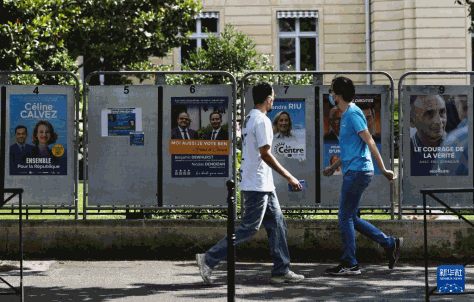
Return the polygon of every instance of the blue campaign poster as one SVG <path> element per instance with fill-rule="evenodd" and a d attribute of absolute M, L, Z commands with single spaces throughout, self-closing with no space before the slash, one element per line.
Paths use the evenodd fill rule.
<path fill-rule="evenodd" d="M 67 175 L 67 139 L 68 135 L 67 128 L 67 96 L 49 94 L 41 95 L 10 95 L 10 102 L 10 175 Z"/>
<path fill-rule="evenodd" d="M 267 117 L 272 121 L 273 132 L 274 136 L 273 145 L 273 153 L 276 155 L 280 155 L 289 158 L 293 158 L 299 160 L 306 160 L 306 139 L 305 116 L 305 99 L 282 98 L 280 99 L 275 99 L 273 104 L 272 111 L 267 113 Z"/>

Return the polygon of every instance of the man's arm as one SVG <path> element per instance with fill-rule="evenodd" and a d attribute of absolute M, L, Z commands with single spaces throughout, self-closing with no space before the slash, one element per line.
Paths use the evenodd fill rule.
<path fill-rule="evenodd" d="M 337 161 L 331 166 L 328 167 L 323 170 L 323 175 L 325 176 L 329 176 L 333 175 L 337 168 L 342 165 L 342 159 L 340 156 Z"/>
<path fill-rule="evenodd" d="M 269 145 L 265 145 L 265 146 L 259 148 L 259 150 L 262 160 L 269 166 L 274 170 L 277 172 L 286 179 L 287 179 L 291 187 L 297 187 L 298 191 L 302 190 L 302 187 L 298 180 L 287 171 L 276 159 L 270 151 L 270 147 Z"/>
<path fill-rule="evenodd" d="M 378 149 L 373 139 L 371 134 L 369 133 L 367 129 L 364 130 L 359 132 L 360 137 L 361 137 L 368 146 L 370 151 L 376 162 L 379 167 L 379 168 L 382 173 L 389 181 L 391 184 L 391 181 L 396 179 L 397 177 L 394 173 L 394 172 L 385 168 L 384 164 Z"/>

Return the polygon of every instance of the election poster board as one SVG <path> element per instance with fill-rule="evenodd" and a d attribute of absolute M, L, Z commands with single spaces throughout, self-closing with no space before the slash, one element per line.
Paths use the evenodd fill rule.
<path fill-rule="evenodd" d="M 10 145 L 9 155 L 10 165 L 10 175 L 67 175 L 67 154 L 68 144 L 67 113 L 68 109 L 67 104 L 67 95 L 53 94 L 12 94 L 10 97 L 10 138 L 14 138 L 16 142 Z"/>
<path fill-rule="evenodd" d="M 328 177 L 323 175 L 323 170 L 338 160 L 341 156 L 341 151 L 339 141 L 339 133 L 341 126 L 342 113 L 338 107 L 332 105 L 329 101 L 329 85 L 319 85 L 320 123 L 320 136 L 321 154 L 320 159 L 321 167 L 320 171 L 321 187 L 321 203 L 326 205 L 337 206 L 340 200 L 341 188 L 343 180 L 343 167 L 341 166 L 332 176 Z M 352 102 L 362 110 L 367 122 L 367 128 L 373 139 L 381 155 L 386 168 L 390 170 L 390 141 L 391 137 L 390 126 L 391 115 L 390 110 L 390 101 L 389 86 L 381 85 L 363 85 L 355 87 L 355 94 Z M 361 201 L 361 205 L 380 206 L 387 206 L 391 204 L 390 189 L 390 184 L 382 174 L 372 155 L 371 156 L 374 168 L 374 175 L 370 184 L 366 190 Z"/>
<path fill-rule="evenodd" d="M 130 86 L 90 86 L 88 92 L 88 132 L 87 155 L 88 167 L 86 178 L 88 185 L 88 205 L 140 205 L 153 206 L 157 205 L 158 163 L 158 147 L 163 144 L 157 141 L 158 125 L 160 121 L 158 114 L 158 87 L 146 85 L 134 85 Z"/>
<path fill-rule="evenodd" d="M 230 151 L 229 128 L 229 120 L 226 113 L 229 109 L 229 98 L 224 97 L 171 97 L 171 124 L 169 129 L 172 137 L 169 141 L 169 152 L 171 155 L 171 166 L 172 170 L 171 177 L 175 178 L 210 177 L 229 177 L 229 159 Z M 197 126 L 196 130 L 192 129 L 193 124 Z M 172 122 L 176 120 L 176 125 Z"/>
<path fill-rule="evenodd" d="M 423 205 L 423 200 L 419 190 L 425 188 L 449 188 L 472 187 L 473 179 L 472 172 L 472 152 L 469 147 L 472 137 L 472 109 L 472 88 L 468 86 L 423 86 L 411 85 L 404 87 L 404 105 L 403 109 L 407 120 L 404 124 L 403 157 L 403 203 L 408 204 Z M 472 205 L 472 193 L 453 193 L 451 194 L 440 194 L 440 198 L 452 205 Z M 430 203 L 436 204 L 435 200 L 429 200 Z"/>
<path fill-rule="evenodd" d="M 282 206 L 294 206 L 315 205 L 316 201 L 316 197 L 319 187 L 316 182 L 315 169 L 316 162 L 315 151 L 315 91 L 314 86 L 297 85 L 293 86 L 273 85 L 274 92 L 276 96 L 274 100 L 272 110 L 266 114 L 272 124 L 273 138 L 271 149 L 272 153 L 281 165 L 299 180 L 305 182 L 305 189 L 301 192 L 289 192 L 288 187 L 288 181 L 275 171 L 272 171 L 279 202 Z M 247 86 L 245 89 L 245 112 L 242 113 L 243 117 L 243 123 L 245 123 L 245 118 L 254 107 L 254 103 L 252 93 L 253 86 Z"/>
<path fill-rule="evenodd" d="M 233 142 L 232 119 L 233 104 L 232 85 L 208 85 L 178 86 L 168 85 L 163 87 L 163 105 L 162 152 L 163 164 L 162 175 L 163 205 L 194 205 L 198 206 L 217 205 L 226 206 L 227 189 L 226 182 L 233 178 Z"/>
<path fill-rule="evenodd" d="M 6 153 L 5 187 L 24 188 L 23 200 L 24 204 L 39 205 L 74 205 L 75 160 L 74 136 L 75 104 L 74 88 L 70 86 L 13 86 L 7 86 L 7 130 L 6 145 L 8 149 Z M 17 203 L 18 199 L 14 197 L 13 204 Z"/>

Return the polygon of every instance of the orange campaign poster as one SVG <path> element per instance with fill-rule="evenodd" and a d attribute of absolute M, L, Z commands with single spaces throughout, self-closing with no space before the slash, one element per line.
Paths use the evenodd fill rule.
<path fill-rule="evenodd" d="M 171 138 L 169 141 L 169 152 L 171 155 L 172 177 L 228 177 L 229 173 L 230 141 L 229 136 L 228 97 L 171 97 Z"/>

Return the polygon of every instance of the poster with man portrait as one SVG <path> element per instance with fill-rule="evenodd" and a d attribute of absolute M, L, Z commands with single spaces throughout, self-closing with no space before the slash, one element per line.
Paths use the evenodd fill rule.
<path fill-rule="evenodd" d="M 324 135 L 323 139 L 324 145 L 323 164 L 325 168 L 334 163 L 341 157 L 339 142 L 339 136 L 342 112 L 337 106 L 333 106 L 329 101 L 329 94 L 323 94 L 323 106 L 324 128 Z M 371 134 L 380 153 L 382 153 L 381 134 L 381 94 L 354 94 L 353 101 L 362 111 L 366 119 L 369 133 Z M 374 175 L 381 175 L 381 172 L 373 157 L 372 158 L 374 169 Z M 342 169 L 338 169 L 333 175 L 342 175 Z"/>
<path fill-rule="evenodd" d="M 20 94 L 16 95 L 12 94 L 10 98 L 10 145 L 9 147 L 10 175 L 67 175 L 67 138 L 68 134 L 67 129 L 67 96 L 58 94 L 47 94 L 41 95 L 31 94 Z"/>
<path fill-rule="evenodd" d="M 411 131 L 410 140 L 410 170 L 411 176 L 467 176 L 469 171 L 468 166 L 468 144 L 470 135 L 468 129 L 468 99 L 467 95 L 444 95 L 433 94 L 429 95 L 410 95 L 410 127 Z"/>
<path fill-rule="evenodd" d="M 228 97 L 171 97 L 171 124 L 169 129 L 171 132 L 171 138 L 169 142 L 169 151 L 171 156 L 172 178 L 229 177 L 229 171 L 230 139 L 230 131 L 231 127 L 228 115 Z"/>
<path fill-rule="evenodd" d="M 305 118 L 305 99 L 283 98 L 273 100 L 274 101 L 271 113 L 267 111 L 267 116 L 272 122 L 273 133 L 274 137 L 272 146 L 273 154 L 289 158 L 300 160 L 306 160 L 306 141 Z"/>

